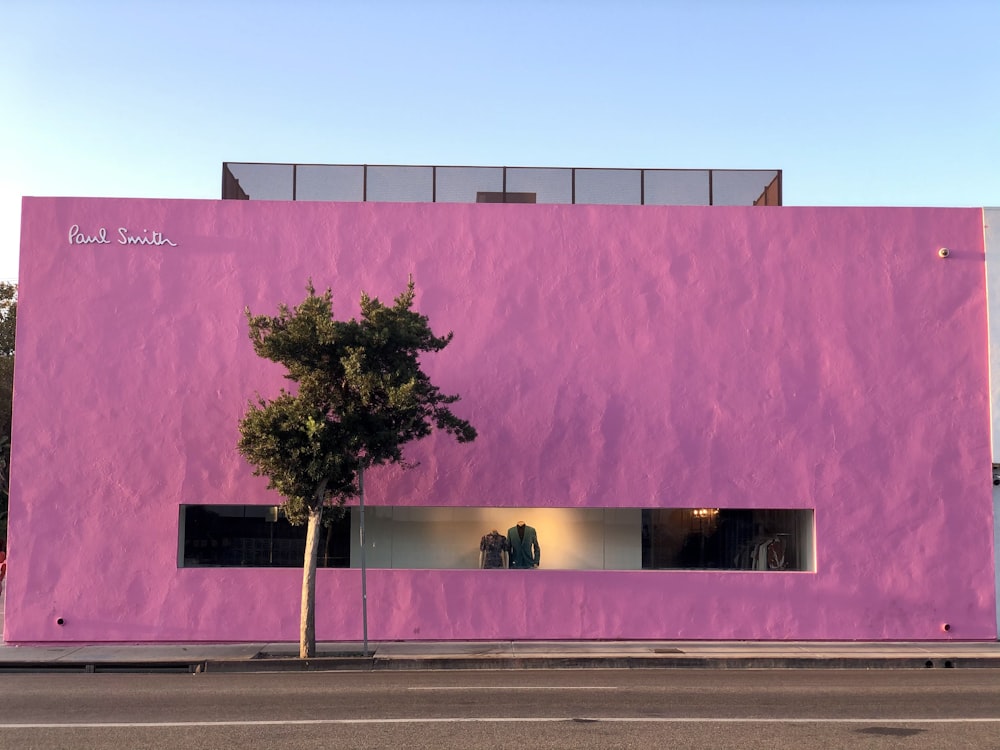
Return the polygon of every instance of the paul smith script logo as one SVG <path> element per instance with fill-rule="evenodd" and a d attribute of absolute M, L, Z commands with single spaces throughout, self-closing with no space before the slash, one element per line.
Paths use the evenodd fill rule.
<path fill-rule="evenodd" d="M 176 247 L 177 243 L 173 242 L 160 231 L 150 231 L 144 228 L 141 233 L 134 233 L 125 227 L 118 227 L 117 232 L 117 244 L 122 245 L 165 246 Z M 68 240 L 70 245 L 81 245 L 96 244 L 101 245 L 112 244 L 112 240 L 108 234 L 108 230 L 104 227 L 100 227 L 93 235 L 81 231 L 79 225 L 75 224 L 70 227 L 68 234 Z"/>

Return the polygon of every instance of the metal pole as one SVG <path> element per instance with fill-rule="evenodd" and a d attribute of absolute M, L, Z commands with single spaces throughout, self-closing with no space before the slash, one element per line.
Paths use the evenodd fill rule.
<path fill-rule="evenodd" d="M 361 570 L 362 592 L 363 642 L 363 656 L 368 658 L 368 627 L 367 604 L 366 569 L 365 532 L 364 499 L 364 469 L 362 465 L 359 469 L 360 526 Z"/>

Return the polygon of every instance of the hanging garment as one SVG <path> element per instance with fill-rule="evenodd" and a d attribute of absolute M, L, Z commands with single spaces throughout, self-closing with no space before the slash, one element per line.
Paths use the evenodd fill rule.
<path fill-rule="evenodd" d="M 771 570 L 784 570 L 786 567 L 785 542 L 781 537 L 776 537 L 769 542 L 767 549 L 767 567 Z"/>

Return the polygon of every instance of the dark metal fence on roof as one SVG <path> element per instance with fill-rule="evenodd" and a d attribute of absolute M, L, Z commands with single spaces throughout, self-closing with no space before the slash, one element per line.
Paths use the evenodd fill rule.
<path fill-rule="evenodd" d="M 782 205 L 781 170 L 651 169 L 375 165 L 332 165 L 224 162 L 223 166 L 222 199 L 261 200 L 503 203 L 645 205 L 750 205 L 771 206 Z"/>

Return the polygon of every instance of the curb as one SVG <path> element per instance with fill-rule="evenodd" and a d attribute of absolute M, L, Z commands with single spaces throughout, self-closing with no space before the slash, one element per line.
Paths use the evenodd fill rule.
<path fill-rule="evenodd" d="M 279 658 L 257 658 L 242 660 L 205 660 L 197 665 L 196 672 L 228 673 L 277 672 L 329 671 L 374 671 L 374 657 L 316 657 L 309 659 L 302 659 L 297 657 Z"/>
<path fill-rule="evenodd" d="M 311 659 L 287 658 L 261 658 L 249 660 L 206 660 L 191 671 L 221 673 L 331 671 L 499 670 L 594 669 L 774 669 L 929 669 L 933 668 L 1000 669 L 1000 658 L 984 657 L 956 658 L 884 657 L 877 658 L 853 657 L 659 657 L 655 656 L 601 657 L 440 657 L 419 658 L 410 657 L 388 658 L 372 657 L 318 657 Z"/>
<path fill-rule="evenodd" d="M 187 661 L 126 661 L 104 662 L 92 661 L 64 661 L 32 662 L 28 661 L 0 662 L 0 673 L 144 673 L 195 673 L 200 671 L 201 664 Z"/>

